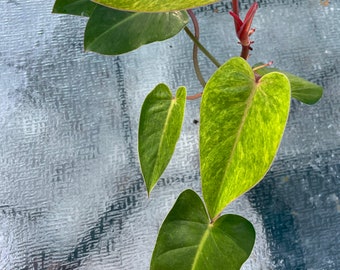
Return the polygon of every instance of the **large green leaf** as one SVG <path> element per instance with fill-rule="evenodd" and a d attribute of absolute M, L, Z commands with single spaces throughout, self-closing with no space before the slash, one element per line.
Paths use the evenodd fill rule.
<path fill-rule="evenodd" d="M 180 0 L 92 0 L 95 2 L 102 5 L 117 9 L 130 11 L 141 12 L 165 12 L 182 10 L 210 4 L 219 1 L 213 0 L 184 0 L 186 1 Z"/>
<path fill-rule="evenodd" d="M 277 151 L 287 121 L 290 103 L 290 86 L 287 77 L 281 73 L 275 72 L 265 75 L 256 83 L 252 69 L 244 59 L 237 57 L 231 59 L 217 70 L 209 80 L 204 90 L 201 103 L 200 123 L 200 162 L 203 194 L 210 216 L 214 217 L 225 208 L 227 204 L 251 188 L 262 179 L 269 168 Z"/>
<path fill-rule="evenodd" d="M 279 72 L 280 72 L 286 75 L 290 82 L 291 88 L 292 97 L 304 103 L 309 104 L 314 104 L 318 101 L 319 101 L 322 96 L 323 92 L 323 88 L 322 87 L 318 85 L 308 81 L 300 77 L 296 76 L 292 74 L 275 68 L 266 67 L 260 69 L 255 72 L 259 74 L 260 75 L 264 75 L 274 71 Z"/>
<path fill-rule="evenodd" d="M 125 53 L 136 49 L 142 45 L 157 41 L 161 41 L 169 38 L 177 34 L 188 22 L 188 14 L 184 11 L 164 13 L 135 13 L 115 10 L 101 6 L 98 6 L 94 11 L 91 16 L 86 27 L 84 45 L 86 50 L 108 55 L 115 55 Z"/>
<path fill-rule="evenodd" d="M 186 90 L 183 86 L 177 90 L 176 97 L 173 97 L 169 88 L 164 84 L 159 84 L 146 98 L 143 104 L 140 117 L 138 137 L 138 148 L 141 167 L 148 193 L 149 194 L 168 164 L 173 154 L 177 142 L 180 135 L 184 114 L 186 98 Z"/>
<path fill-rule="evenodd" d="M 85 16 L 89 17 L 92 13 L 97 5 L 89 0 L 56 0 L 56 1 L 53 8 L 53 13 L 58 13 L 74 15 Z"/>
<path fill-rule="evenodd" d="M 191 190 L 186 190 L 180 195 L 171 211 L 166 218 L 160 230 L 156 245 L 152 257 L 150 270 L 213 270 L 226 269 L 230 270 L 239 269 L 249 256 L 253 247 L 255 239 L 255 232 L 251 223 L 242 217 L 235 215 L 224 215 L 220 217 L 213 223 L 211 223 L 203 203 L 197 194 Z"/>

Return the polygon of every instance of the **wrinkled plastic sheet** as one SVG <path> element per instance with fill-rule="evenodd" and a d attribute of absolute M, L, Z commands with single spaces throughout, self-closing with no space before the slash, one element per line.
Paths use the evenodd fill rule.
<path fill-rule="evenodd" d="M 199 119 L 199 100 L 188 103 L 182 134 L 172 161 L 148 200 L 139 168 L 137 150 L 137 130 L 140 107 L 146 95 L 160 82 L 166 82 L 173 90 L 184 84 L 192 95 L 201 90 L 192 66 L 192 44 L 184 32 L 169 40 L 145 46 L 129 54 L 113 57 L 83 52 L 83 34 L 87 18 L 51 14 L 53 1 L 30 1 L 2 0 L 0 4 L 1 31 L 0 54 L 0 269 L 148 269 L 157 234 L 163 220 L 181 191 L 190 188 L 200 193 L 198 151 L 198 125 L 193 122 Z M 257 230 L 257 239 L 253 253 L 242 269 L 340 269 L 340 163 L 339 158 L 340 146 L 339 111 L 340 1 L 298 0 L 259 0 L 259 8 L 253 23 L 256 28 L 254 49 L 249 63 L 274 61 L 275 66 L 324 86 L 324 98 L 314 106 L 305 105 L 293 100 L 288 125 L 275 162 L 263 181 L 252 190 L 233 203 L 226 211 L 239 214 L 249 219 Z M 239 54 L 240 49 L 234 34 L 232 18 L 228 15 L 230 0 L 195 10 L 201 26 L 201 41 L 220 62 Z M 199 58 L 203 74 L 206 79 L 214 72 L 214 66 L 200 53 Z M 242 0 L 241 4 L 242 16 L 253 1 Z"/>

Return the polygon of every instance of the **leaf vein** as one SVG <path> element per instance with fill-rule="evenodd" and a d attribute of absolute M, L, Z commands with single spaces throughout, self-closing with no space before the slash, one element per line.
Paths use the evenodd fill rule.
<path fill-rule="evenodd" d="M 246 107 L 241 120 L 239 128 L 237 132 L 235 140 L 229 157 L 225 167 L 224 174 L 220 187 L 225 187 L 225 183 L 227 178 L 226 176 L 228 172 L 228 169 L 230 165 L 236 150 L 238 143 L 239 143 L 242 132 L 244 126 L 252 104 L 252 102 L 255 96 L 257 88 L 255 84 L 253 84 L 253 86 L 249 96 L 246 102 Z M 218 192 L 217 198 L 222 198 L 221 193 L 223 190 L 223 188 L 220 188 Z"/>

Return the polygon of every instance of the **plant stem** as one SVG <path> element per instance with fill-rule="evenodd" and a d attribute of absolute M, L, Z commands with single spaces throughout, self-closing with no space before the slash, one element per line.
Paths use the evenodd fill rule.
<path fill-rule="evenodd" d="M 239 5 L 238 0 L 233 0 L 232 3 L 232 8 L 233 12 L 237 15 L 239 15 Z"/>
<path fill-rule="evenodd" d="M 187 100 L 194 100 L 200 98 L 202 96 L 202 92 L 200 93 L 199 93 L 189 96 L 186 97 Z"/>
<path fill-rule="evenodd" d="M 214 63 L 216 67 L 220 67 L 221 65 L 210 53 L 195 37 L 193 33 L 191 32 L 187 26 L 183 28 L 187 34 L 198 47 L 209 59 L 210 61 Z"/>
<path fill-rule="evenodd" d="M 245 46 L 243 45 L 242 44 L 242 48 L 241 52 L 240 57 L 244 58 L 246 61 L 249 57 L 250 45 Z M 232 0 L 232 9 L 234 13 L 238 16 L 239 16 L 239 1 L 237 0 Z M 234 21 L 236 33 L 238 28 L 235 20 Z"/>
<path fill-rule="evenodd" d="M 250 47 L 249 45 L 247 46 L 243 46 L 242 44 L 242 50 L 240 56 L 241 57 L 245 59 L 246 60 L 247 60 L 249 56 Z"/>
<path fill-rule="evenodd" d="M 202 86 L 205 87 L 206 83 L 204 79 L 199 66 L 198 57 L 198 48 L 196 43 L 194 43 L 193 48 L 193 60 L 195 72 L 198 79 Z M 192 10 L 187 10 L 188 13 L 193 23 L 194 27 L 194 35 L 196 40 L 198 41 L 199 39 L 199 27 L 197 19 Z"/>
<path fill-rule="evenodd" d="M 221 65 L 199 41 L 199 27 L 196 16 L 194 14 L 191 10 L 187 10 L 188 13 L 191 18 L 192 22 L 193 22 L 195 34 L 193 34 L 187 26 L 184 29 L 187 34 L 191 39 L 194 43 L 193 50 L 193 59 L 196 75 L 202 86 L 205 87 L 206 83 L 202 75 L 201 71 L 199 67 L 198 57 L 198 48 L 206 55 L 211 62 L 215 64 L 216 67 L 220 67 Z M 199 98 L 202 96 L 202 92 L 192 95 L 186 97 L 187 100 L 194 100 Z"/>
<path fill-rule="evenodd" d="M 265 64 L 259 65 L 261 66 L 255 66 L 257 67 L 253 68 L 253 71 L 256 71 L 265 67 L 271 66 L 273 63 L 273 61 L 271 61 Z"/>

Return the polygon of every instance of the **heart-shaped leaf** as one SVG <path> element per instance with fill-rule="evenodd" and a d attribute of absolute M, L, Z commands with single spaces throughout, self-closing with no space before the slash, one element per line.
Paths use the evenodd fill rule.
<path fill-rule="evenodd" d="M 224 215 L 220 217 L 213 223 L 211 223 L 203 203 L 198 195 L 193 190 L 185 190 L 179 197 L 163 223 L 159 233 L 157 241 L 152 257 L 150 270 L 209 270 L 226 269 L 230 270 L 239 269 L 249 256 L 253 247 L 255 239 L 255 232 L 251 223 L 242 217 L 235 215 Z"/>
<path fill-rule="evenodd" d="M 95 2 L 102 5 L 117 9 L 130 11 L 141 12 L 165 12 L 182 10 L 210 4 L 219 1 L 213 0 L 185 0 L 187 1 L 179 0 L 92 0 Z"/>
<path fill-rule="evenodd" d="M 314 104 L 318 101 L 319 101 L 323 94 L 323 89 L 322 87 L 318 85 L 308 81 L 300 77 L 296 76 L 292 74 L 275 68 L 266 67 L 260 69 L 255 72 L 259 74 L 260 75 L 264 75 L 275 71 L 280 72 L 286 75 L 290 82 L 291 88 L 291 93 L 292 97 L 302 102 L 310 105 Z M 255 67 L 259 65 L 262 65 L 260 64 L 256 65 L 255 66 Z"/>
<path fill-rule="evenodd" d="M 84 45 L 86 50 L 108 55 L 115 55 L 128 52 L 138 48 L 142 45 L 157 41 L 161 41 L 169 38 L 177 34 L 188 22 L 188 15 L 185 11 L 181 11 L 165 13 L 137 13 L 115 10 L 98 5 L 93 12 L 86 27 Z"/>
<path fill-rule="evenodd" d="M 215 72 L 207 83 L 202 96 L 200 118 L 200 162 L 203 194 L 210 216 L 214 217 L 218 214 L 233 200 L 251 188 L 262 179 L 273 161 L 281 140 L 288 116 L 290 101 L 290 86 L 287 77 L 281 73 L 275 72 L 265 75 L 256 83 L 253 71 L 247 62 L 239 57 L 231 59 Z"/>
<path fill-rule="evenodd" d="M 183 86 L 177 90 L 176 97 L 173 97 L 169 88 L 164 84 L 159 84 L 146 98 L 143 104 L 140 116 L 138 138 L 138 150 L 141 167 L 148 193 L 149 194 L 168 164 L 173 154 L 177 142 L 179 138 L 184 116 L 186 97 L 186 90 Z"/>
<path fill-rule="evenodd" d="M 56 1 L 53 8 L 53 13 L 58 13 L 83 16 L 89 17 L 92 13 L 97 5 L 93 2 L 89 0 L 56 0 Z"/>

